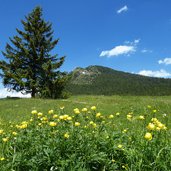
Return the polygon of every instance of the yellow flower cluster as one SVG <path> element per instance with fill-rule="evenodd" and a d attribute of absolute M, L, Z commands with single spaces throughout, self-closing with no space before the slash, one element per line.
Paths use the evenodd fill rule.
<path fill-rule="evenodd" d="M 16 125 L 16 128 L 20 129 L 24 129 L 28 127 L 28 122 L 27 121 L 23 121 L 20 125 Z"/>
<path fill-rule="evenodd" d="M 147 125 L 147 129 L 150 130 L 155 130 L 160 131 L 161 130 L 165 130 L 168 128 L 163 124 L 156 118 L 152 118 L 150 123 Z"/>
<path fill-rule="evenodd" d="M 66 114 L 64 115 L 60 115 L 59 118 L 60 120 L 64 120 L 67 121 L 68 119 L 68 121 L 72 120 L 72 117 Z"/>

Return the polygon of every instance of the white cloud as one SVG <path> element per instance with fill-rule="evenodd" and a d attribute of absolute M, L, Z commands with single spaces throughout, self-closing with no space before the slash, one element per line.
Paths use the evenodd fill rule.
<path fill-rule="evenodd" d="M 136 47 L 140 40 L 141 39 L 137 39 L 132 42 L 128 41 L 126 41 L 124 42 L 128 45 L 119 45 L 114 47 L 113 49 L 109 50 L 105 50 L 101 52 L 100 57 L 106 56 L 107 57 L 117 56 L 122 55 L 129 55 L 134 52 L 136 52 Z"/>
<path fill-rule="evenodd" d="M 135 39 L 134 42 L 134 44 L 138 44 L 140 41 L 140 39 Z"/>
<path fill-rule="evenodd" d="M 110 50 L 102 51 L 100 55 L 102 57 L 103 56 L 107 56 L 108 57 L 122 55 L 126 54 L 130 54 L 131 52 L 135 52 L 135 47 L 133 46 L 132 46 L 121 45 L 117 46 Z"/>
<path fill-rule="evenodd" d="M 6 98 L 7 96 L 12 97 L 28 98 L 32 97 L 31 96 L 30 94 L 24 95 L 20 92 L 12 91 L 10 92 L 6 89 L 8 88 L 1 88 L 0 91 L 0 98 Z"/>
<path fill-rule="evenodd" d="M 118 10 L 117 11 L 118 14 L 120 14 L 120 13 L 128 11 L 128 7 L 126 5 L 124 6 Z"/>
<path fill-rule="evenodd" d="M 152 50 L 144 49 L 140 51 L 143 53 L 152 53 Z"/>
<path fill-rule="evenodd" d="M 171 63 L 171 58 L 166 58 L 162 60 L 159 60 L 158 63 L 161 64 L 170 65 Z"/>
<path fill-rule="evenodd" d="M 138 72 L 138 74 L 146 76 L 155 77 L 160 77 L 167 78 L 171 76 L 171 73 L 169 73 L 166 71 L 162 69 L 157 71 L 147 70 L 143 70 Z"/>

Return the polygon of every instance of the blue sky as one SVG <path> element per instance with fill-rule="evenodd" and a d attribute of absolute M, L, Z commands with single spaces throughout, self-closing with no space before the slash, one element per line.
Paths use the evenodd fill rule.
<path fill-rule="evenodd" d="M 43 9 L 43 16 L 46 21 L 52 22 L 54 31 L 54 38 L 60 38 L 60 42 L 53 51 L 61 56 L 66 55 L 66 60 L 61 70 L 70 71 L 77 67 L 86 67 L 90 65 L 101 65 L 122 71 L 152 76 L 165 77 L 171 77 L 171 9 L 171 0 L 98 0 L 30 0 L 26 1 L 20 0 L 0 0 L 0 19 L 1 23 L 0 32 L 0 51 L 4 50 L 7 42 L 9 43 L 9 37 L 16 35 L 16 28 L 23 29 L 20 21 L 38 5 L 40 5 Z M 4 59 L 1 53 L 0 55 L 0 59 Z"/>

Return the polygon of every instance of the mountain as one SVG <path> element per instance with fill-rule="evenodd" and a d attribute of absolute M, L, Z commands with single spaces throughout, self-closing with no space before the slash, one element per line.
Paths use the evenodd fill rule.
<path fill-rule="evenodd" d="M 70 73 L 71 77 L 71 78 L 66 88 L 66 89 L 74 95 L 82 94 L 89 95 L 157 95 L 171 95 L 171 79 L 160 78 L 148 77 L 135 74 L 128 73 L 101 66 L 90 66 L 86 68 L 77 68 L 73 71 Z"/>

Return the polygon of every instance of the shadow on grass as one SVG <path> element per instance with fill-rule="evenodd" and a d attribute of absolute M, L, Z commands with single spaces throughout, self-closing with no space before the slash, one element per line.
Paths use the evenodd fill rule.
<path fill-rule="evenodd" d="M 7 96 L 6 98 L 0 98 L 0 100 L 17 100 L 22 98 L 19 97 L 11 97 Z"/>

